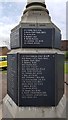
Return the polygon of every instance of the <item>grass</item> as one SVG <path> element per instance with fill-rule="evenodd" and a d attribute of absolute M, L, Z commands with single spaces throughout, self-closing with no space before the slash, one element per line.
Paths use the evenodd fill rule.
<path fill-rule="evenodd" d="M 65 63 L 64 70 L 65 73 L 68 74 L 68 64 Z"/>
<path fill-rule="evenodd" d="M 7 70 L 0 69 L 0 73 L 5 74 L 7 74 Z"/>
<path fill-rule="evenodd" d="M 7 70 L 3 70 L 2 72 L 3 74 L 7 74 Z"/>

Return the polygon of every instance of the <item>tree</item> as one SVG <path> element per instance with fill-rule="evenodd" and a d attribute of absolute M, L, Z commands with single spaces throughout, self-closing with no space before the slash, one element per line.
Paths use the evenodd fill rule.
<path fill-rule="evenodd" d="M 68 60 L 68 51 L 66 51 L 65 55 L 65 59 Z"/>

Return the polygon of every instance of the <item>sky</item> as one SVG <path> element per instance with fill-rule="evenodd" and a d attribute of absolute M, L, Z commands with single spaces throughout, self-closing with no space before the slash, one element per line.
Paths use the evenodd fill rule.
<path fill-rule="evenodd" d="M 27 2 L 27 0 L 0 0 L 0 46 L 8 45 L 9 46 L 10 41 L 10 37 L 11 29 L 17 25 L 20 21 L 21 19 L 22 14 L 23 16 L 23 10 L 25 9 Z M 68 0 L 51 0 L 53 1 L 49 0 L 45 0 L 45 5 L 46 3 L 47 8 L 49 11 L 51 18 L 52 22 L 57 25 L 60 29 L 62 34 L 62 40 L 65 40 L 66 38 L 66 1 Z"/>

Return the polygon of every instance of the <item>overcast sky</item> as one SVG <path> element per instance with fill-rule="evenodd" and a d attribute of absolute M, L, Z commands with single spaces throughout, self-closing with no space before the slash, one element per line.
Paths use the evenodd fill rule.
<path fill-rule="evenodd" d="M 24 9 L 26 5 L 27 0 L 11 0 L 13 1 L 9 0 L 0 0 L 0 46 L 4 45 L 5 44 L 9 44 L 10 38 L 10 33 L 12 28 L 19 23 Z M 65 41 L 66 37 L 66 1 L 68 0 L 45 0 L 45 4 L 47 5 L 47 9 L 49 10 L 52 21 L 53 22 L 61 29 L 62 36 L 62 40 L 63 38 Z"/>

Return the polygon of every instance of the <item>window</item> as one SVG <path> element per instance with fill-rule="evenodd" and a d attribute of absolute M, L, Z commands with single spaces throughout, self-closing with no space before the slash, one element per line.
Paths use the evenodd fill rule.
<path fill-rule="evenodd" d="M 7 61 L 7 57 L 0 57 L 0 61 Z"/>
<path fill-rule="evenodd" d="M 0 56 L 0 61 L 2 61 L 2 58 Z"/>

